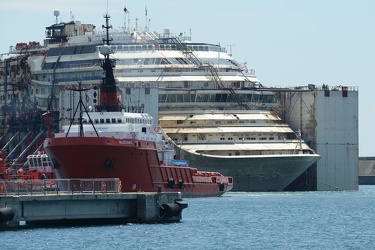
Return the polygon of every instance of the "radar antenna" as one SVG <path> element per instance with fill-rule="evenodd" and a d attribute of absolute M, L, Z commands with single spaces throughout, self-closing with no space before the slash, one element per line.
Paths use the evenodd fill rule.
<path fill-rule="evenodd" d="M 55 9 L 57 10 L 54 10 L 54 15 L 56 18 L 55 22 L 56 22 L 57 25 L 58 23 L 58 18 L 60 14 L 59 10 Z"/>

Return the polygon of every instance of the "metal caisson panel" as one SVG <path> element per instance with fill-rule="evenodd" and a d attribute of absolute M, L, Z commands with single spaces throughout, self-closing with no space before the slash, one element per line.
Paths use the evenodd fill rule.
<path fill-rule="evenodd" d="M 292 92 L 287 94 L 285 105 L 286 109 L 285 116 L 286 121 L 295 131 L 301 130 L 302 137 L 321 157 L 316 166 L 316 188 L 318 191 L 333 190 L 358 190 L 358 154 L 359 150 L 358 131 L 358 90 L 353 87 L 341 87 L 329 88 L 316 88 L 310 91 Z"/>
<path fill-rule="evenodd" d="M 347 91 L 347 97 L 343 91 L 337 90 L 333 90 L 328 93 L 325 91 L 317 91 L 316 103 L 317 135 L 317 151 L 322 157 L 318 163 L 317 172 L 317 184 L 318 190 L 358 190 L 358 154 L 359 150 L 358 131 L 358 91 Z"/>

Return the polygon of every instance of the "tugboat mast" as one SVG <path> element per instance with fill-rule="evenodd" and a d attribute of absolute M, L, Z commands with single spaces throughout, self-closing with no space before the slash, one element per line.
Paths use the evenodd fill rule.
<path fill-rule="evenodd" d="M 119 101 L 117 95 L 117 89 L 115 80 L 113 72 L 113 68 L 115 67 L 114 60 L 111 60 L 109 56 L 112 53 L 109 45 L 112 40 L 109 36 L 109 29 L 113 27 L 109 23 L 110 15 L 105 13 L 104 17 L 106 21 L 106 25 L 101 26 L 106 29 L 106 38 L 103 38 L 104 45 L 100 47 L 100 53 L 104 56 L 104 60 L 101 64 L 101 66 L 105 72 L 102 83 L 100 87 L 100 101 L 98 111 L 119 111 L 120 109 Z"/>

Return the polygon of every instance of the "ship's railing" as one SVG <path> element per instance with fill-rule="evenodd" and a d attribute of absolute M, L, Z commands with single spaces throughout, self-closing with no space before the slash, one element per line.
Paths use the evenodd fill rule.
<path fill-rule="evenodd" d="M 68 194 L 79 194 L 112 193 L 117 193 L 121 192 L 121 182 L 119 178 L 102 178 L 100 179 L 52 179 L 36 180 L 32 179 L 26 180 L 10 180 L 12 181 L 4 180 L 0 180 L 0 196 L 5 195 L 45 195 Z"/>
<path fill-rule="evenodd" d="M 357 86 L 342 85 L 338 85 L 332 86 L 324 84 L 320 86 L 318 85 L 312 84 L 308 84 L 308 86 L 302 86 L 288 87 L 288 89 L 293 90 L 291 89 L 298 90 L 304 90 L 308 91 L 315 90 L 321 90 L 338 91 L 359 91 L 359 87 Z M 277 91 L 277 88 L 276 89 Z"/>

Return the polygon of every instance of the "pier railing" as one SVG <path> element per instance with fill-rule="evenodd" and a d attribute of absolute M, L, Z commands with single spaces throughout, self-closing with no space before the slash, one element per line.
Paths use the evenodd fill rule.
<path fill-rule="evenodd" d="M 12 181 L 4 180 L 0 180 L 0 195 L 38 195 L 61 194 L 81 194 L 85 193 L 89 194 L 102 193 L 117 193 L 121 192 L 121 182 L 119 178 L 105 178 L 101 179 L 52 179 L 36 180 L 32 179 L 26 180 L 10 180 Z"/>

